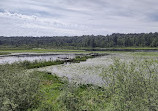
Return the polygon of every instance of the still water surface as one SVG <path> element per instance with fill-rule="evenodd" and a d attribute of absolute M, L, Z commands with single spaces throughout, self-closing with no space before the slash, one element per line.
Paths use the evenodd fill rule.
<path fill-rule="evenodd" d="M 36 61 L 34 60 L 43 61 L 47 61 L 51 60 L 54 61 L 54 60 L 69 59 L 73 58 L 77 55 L 73 54 L 37 54 L 39 55 L 35 54 L 37 55 L 26 54 L 24 55 L 16 55 L 4 56 L 0 56 L 0 64 L 10 63 L 9 64 L 11 63 L 23 61 L 27 60 L 28 61 Z"/>

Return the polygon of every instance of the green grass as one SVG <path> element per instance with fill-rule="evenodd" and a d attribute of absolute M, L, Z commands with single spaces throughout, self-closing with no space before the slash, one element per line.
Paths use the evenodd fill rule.
<path fill-rule="evenodd" d="M 61 109 L 59 105 L 61 104 L 58 101 L 58 99 L 62 92 L 64 86 L 64 82 L 58 77 L 54 75 L 49 74 L 51 73 L 43 72 L 38 72 L 38 73 L 41 78 L 40 90 L 39 101 L 38 107 L 37 105 L 36 108 L 30 110 L 33 111 L 31 110 L 40 111 L 54 111 L 52 110 L 57 111 L 57 110 L 60 111 L 57 109 Z"/>
<path fill-rule="evenodd" d="M 85 52 L 82 50 L 70 50 L 62 49 L 64 50 L 60 49 L 0 49 L 0 52 L 4 52 L 15 53 L 24 53 L 29 52 L 40 53 L 53 52 Z"/>
<path fill-rule="evenodd" d="M 137 49 L 139 50 L 144 49 L 158 49 L 158 47 L 125 47 L 121 48 L 118 49 Z"/>
<path fill-rule="evenodd" d="M 135 56 L 146 57 L 158 57 L 158 52 L 135 52 L 131 54 Z"/>
<path fill-rule="evenodd" d="M 135 49 L 139 50 L 148 49 L 158 49 L 158 47 L 113 47 L 101 48 L 97 47 L 99 48 L 80 48 L 83 49 Z"/>
<path fill-rule="evenodd" d="M 0 52 L 0 55 L 4 55 L 11 54 L 9 52 Z"/>
<path fill-rule="evenodd" d="M 8 48 L 9 49 L 5 48 L 4 49 L 0 49 L 0 52 L 3 53 L 33 53 L 31 52 L 38 53 L 45 53 L 52 52 L 59 53 L 57 52 L 61 53 L 59 52 L 68 53 L 94 53 L 92 52 L 99 53 L 104 53 L 104 51 L 85 51 L 82 49 L 92 49 L 90 48 L 82 48 L 79 50 L 62 49 L 41 49 L 43 48 L 39 49 L 41 48 L 37 49 L 36 48 L 34 49 L 24 49 L 12 48 L 14 49 Z M 110 48 L 93 48 L 96 49 L 135 49 L 139 50 L 152 49 L 158 49 L 158 47 L 114 47 Z"/>
<path fill-rule="evenodd" d="M 44 72 L 38 72 L 40 77 L 42 81 L 41 82 L 39 99 L 39 104 L 34 108 L 28 110 L 35 111 L 79 111 L 86 110 L 95 111 L 99 111 L 103 110 L 107 107 L 110 100 L 110 99 L 105 97 L 105 93 L 103 88 L 97 86 L 89 85 L 78 85 L 70 83 L 68 83 L 68 81 L 58 77 L 54 75 L 50 75 L 50 73 Z"/>

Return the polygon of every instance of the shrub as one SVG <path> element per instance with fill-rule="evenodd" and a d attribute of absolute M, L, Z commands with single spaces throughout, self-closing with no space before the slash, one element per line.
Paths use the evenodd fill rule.
<path fill-rule="evenodd" d="M 104 73 L 104 75 L 103 79 L 105 80 L 106 84 L 107 93 L 106 93 L 108 97 L 111 97 L 111 104 L 109 108 L 109 110 L 118 111 L 154 111 L 158 110 L 158 78 L 157 65 L 156 61 L 151 60 L 137 61 L 126 63 L 119 60 L 115 60 L 113 65 L 110 66 L 108 70 Z"/>
<path fill-rule="evenodd" d="M 0 68 L 0 86 L 1 84 L 0 91 L 0 110 L 5 111 L 23 111 L 27 109 L 32 107 L 32 105 L 35 105 L 37 99 L 36 97 L 38 90 L 39 83 L 40 81 L 36 75 L 36 73 L 35 72 L 31 73 L 28 73 L 21 68 L 17 67 L 18 66 L 6 65 L 1 65 Z"/>

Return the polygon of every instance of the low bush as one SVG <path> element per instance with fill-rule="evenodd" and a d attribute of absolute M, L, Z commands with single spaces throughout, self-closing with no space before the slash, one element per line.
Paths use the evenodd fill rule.
<path fill-rule="evenodd" d="M 157 61 L 151 60 L 135 61 L 127 63 L 123 62 L 122 62 L 119 60 L 115 60 L 113 65 L 110 66 L 108 70 L 104 73 L 104 79 L 106 83 L 107 95 L 107 97 L 111 97 L 111 103 L 109 107 L 109 110 L 116 111 L 157 111 L 158 109 L 158 78 Z"/>
<path fill-rule="evenodd" d="M 38 91 L 40 80 L 36 73 L 35 72 L 29 73 L 28 73 L 21 68 L 16 66 L 8 65 L 1 65 L 0 68 L 0 105 L 0 110 L 3 111 L 24 111 L 29 108 L 34 107 L 37 102 L 38 99 L 37 98 Z"/>

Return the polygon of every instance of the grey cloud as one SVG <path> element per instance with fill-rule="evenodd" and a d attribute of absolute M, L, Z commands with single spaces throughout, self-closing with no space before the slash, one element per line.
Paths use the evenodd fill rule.
<path fill-rule="evenodd" d="M 144 32 L 152 32 L 157 31 L 158 25 L 158 15 L 157 13 L 158 9 L 157 4 L 158 6 L 158 1 L 156 0 L 115 0 L 46 0 L 48 1 L 42 0 L 0 0 L 0 35 L 21 35 L 19 34 L 28 35 L 40 35 L 38 36 L 45 35 L 71 35 L 94 34 L 109 34 L 117 32 L 125 33 Z M 13 31 L 9 30 L 13 29 Z"/>

